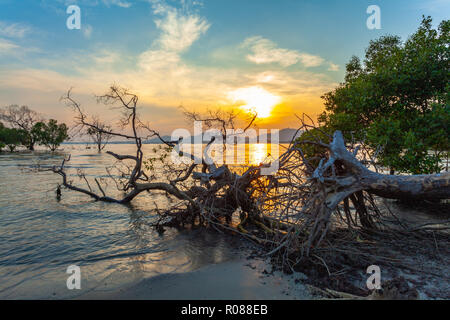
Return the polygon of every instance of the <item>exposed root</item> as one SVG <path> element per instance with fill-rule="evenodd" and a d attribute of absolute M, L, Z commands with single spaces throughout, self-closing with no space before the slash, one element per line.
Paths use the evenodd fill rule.
<path fill-rule="evenodd" d="M 130 128 L 131 134 L 110 131 L 109 127 L 101 128 L 90 122 L 69 92 L 64 99 L 78 115 L 77 119 L 80 126 L 94 129 L 98 132 L 135 141 L 136 153 L 132 155 L 122 155 L 107 152 L 119 162 L 117 166 L 107 170 L 109 177 L 120 190 L 121 198 L 109 196 L 99 180 L 95 179 L 98 191 L 94 190 L 85 175 L 80 172 L 79 177 L 88 186 L 84 188 L 69 181 L 64 167 L 70 158 L 64 160 L 60 166 L 50 169 L 62 177 L 62 187 L 85 194 L 98 201 L 128 203 L 141 193 L 156 192 L 165 195 L 172 204 L 165 210 L 158 210 L 159 219 L 156 226 L 195 227 L 207 227 L 234 232 L 265 246 L 269 255 L 273 256 L 288 271 L 294 270 L 305 257 L 314 262 L 314 268 L 323 267 L 329 276 L 339 274 L 340 270 L 335 271 L 326 256 L 332 252 L 344 256 L 361 256 L 367 259 L 394 263 L 396 258 L 367 253 L 367 248 L 377 248 L 377 236 L 394 237 L 401 233 L 417 233 L 433 226 L 427 225 L 413 229 L 400 223 L 389 211 L 381 211 L 375 196 L 394 199 L 418 199 L 437 200 L 450 198 L 450 172 L 432 175 L 406 176 L 385 175 L 368 169 L 366 165 L 373 156 L 357 146 L 347 146 L 340 131 L 336 131 L 328 141 L 322 141 L 317 137 L 307 140 L 292 141 L 287 150 L 276 161 L 280 167 L 273 176 L 261 175 L 264 164 L 247 167 L 238 174 L 226 165 L 219 166 L 211 161 L 208 152 L 216 137 L 211 138 L 200 159 L 193 155 L 181 152 L 179 148 L 182 141 L 164 141 L 159 134 L 141 122 L 137 116 L 137 96 L 124 89 L 113 86 L 109 92 L 97 99 L 108 104 L 118 104 L 125 114 L 121 124 Z M 196 114 L 187 114 L 193 119 L 219 129 L 223 138 L 227 135 L 226 126 L 234 127 L 235 114 L 227 115 L 211 114 L 205 119 Z M 168 149 L 160 158 L 145 159 L 142 149 L 143 138 L 158 136 Z M 184 165 L 173 165 L 165 158 L 172 150 L 192 161 Z M 154 161 L 161 161 L 164 169 L 163 175 L 158 178 L 153 166 Z M 320 130 L 302 120 L 301 130 L 305 132 L 311 129 Z M 307 153 L 307 148 L 311 146 L 318 150 L 312 155 Z M 256 119 L 252 116 L 244 132 Z M 233 217 L 239 212 L 239 222 L 233 221 Z"/>

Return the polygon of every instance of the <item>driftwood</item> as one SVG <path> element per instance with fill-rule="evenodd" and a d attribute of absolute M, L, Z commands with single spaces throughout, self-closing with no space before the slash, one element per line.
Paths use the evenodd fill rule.
<path fill-rule="evenodd" d="M 349 215 L 348 203 L 349 199 L 353 204 L 362 226 L 368 228 L 376 228 L 368 212 L 363 192 L 389 199 L 415 200 L 420 199 L 437 200 L 450 198 L 450 172 L 427 175 L 420 175 L 406 176 L 381 174 L 370 170 L 366 167 L 356 158 L 357 147 L 353 153 L 347 149 L 341 131 L 336 131 L 333 136 L 332 142 L 328 144 L 320 144 L 329 151 L 328 159 L 321 159 L 320 163 L 309 178 L 315 185 L 314 189 L 321 195 L 321 203 L 312 206 L 316 216 L 312 230 L 313 236 L 310 236 L 309 245 L 318 244 L 324 236 L 329 224 L 331 215 L 338 209 L 340 204 L 344 202 L 344 209 Z"/>
<path fill-rule="evenodd" d="M 348 228 L 361 228 L 365 230 L 377 230 L 380 214 L 374 196 L 395 199 L 424 199 L 437 200 L 450 198 L 450 173 L 412 176 L 385 175 L 369 170 L 358 157 L 359 148 L 351 150 L 346 146 L 341 132 L 336 131 L 328 144 L 319 140 L 298 142 L 294 140 L 277 161 L 280 169 L 272 176 L 260 175 L 264 165 L 249 166 L 238 172 L 225 165 L 219 166 L 208 161 L 207 150 L 214 140 L 210 141 L 200 160 L 189 154 L 183 155 L 195 161 L 185 166 L 175 166 L 163 159 L 166 176 L 157 179 L 142 151 L 142 140 L 157 136 L 169 151 L 177 150 L 179 142 L 163 140 L 159 134 L 141 121 L 137 114 L 138 97 L 124 89 L 113 86 L 108 94 L 98 97 L 102 103 L 119 105 L 123 112 L 121 125 L 132 133 L 114 132 L 108 127 L 100 127 L 90 122 L 78 103 L 72 98 L 70 90 L 63 99 L 77 114 L 76 119 L 79 125 L 110 136 L 119 137 L 133 141 L 137 147 L 134 155 L 122 155 L 106 152 L 122 164 L 115 167 L 116 175 L 108 169 L 109 175 L 123 195 L 119 197 L 108 196 L 100 181 L 95 179 L 98 191 L 94 191 L 83 173 L 78 174 L 89 188 L 83 188 L 68 180 L 65 167 L 70 158 L 64 160 L 61 165 L 52 168 L 53 172 L 62 176 L 62 186 L 70 190 L 83 193 L 98 201 L 128 203 L 143 192 L 162 192 L 176 203 L 164 211 L 156 210 L 161 218 L 157 225 L 200 225 L 234 231 L 269 247 L 269 255 L 282 252 L 286 258 L 293 252 L 310 253 L 311 249 L 320 247 L 332 223 L 337 220 Z M 324 156 L 315 167 L 305 156 L 301 146 L 311 143 L 324 149 Z M 226 121 L 216 115 L 202 118 L 196 114 L 190 114 L 191 118 L 217 127 L 225 132 L 225 125 L 231 125 L 234 118 L 230 116 Z M 303 123 L 299 130 L 307 130 L 311 127 Z M 233 225 L 232 218 L 237 215 L 240 222 Z M 246 129 L 254 122 L 253 116 Z"/>
<path fill-rule="evenodd" d="M 352 193 L 363 190 L 368 192 L 385 198 L 396 199 L 445 199 L 449 198 L 450 194 L 450 172 L 427 175 L 416 175 L 410 176 L 388 175 L 378 173 L 371 171 L 367 168 L 351 153 L 346 148 L 342 134 L 339 130 L 334 133 L 333 141 L 326 147 L 330 150 L 330 155 L 328 160 L 325 164 L 321 164 L 315 171 L 312 177 L 320 180 L 323 184 L 326 180 L 321 174 L 337 162 L 344 167 L 346 176 L 328 178 L 327 181 L 334 185 L 340 189 L 346 189 L 339 192 L 331 193 L 327 199 L 330 207 L 334 207 Z"/>

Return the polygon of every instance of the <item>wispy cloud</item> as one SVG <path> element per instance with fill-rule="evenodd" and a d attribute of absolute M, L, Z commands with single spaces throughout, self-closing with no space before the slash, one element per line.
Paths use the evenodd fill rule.
<path fill-rule="evenodd" d="M 65 10 L 67 6 L 72 5 L 77 5 L 81 7 L 95 7 L 103 4 L 103 5 L 107 7 L 118 6 L 124 8 L 129 8 L 133 5 L 132 1 L 120 0 L 40 0 L 40 5 L 45 8 L 52 10 L 62 15 L 66 14 Z"/>
<path fill-rule="evenodd" d="M 107 84 L 116 83 L 126 86 L 138 94 L 145 110 L 145 105 L 167 110 L 167 113 L 149 114 L 152 125 L 165 132 L 173 127 L 186 125 L 180 113 L 178 118 L 164 116 L 178 114 L 177 107 L 181 104 L 190 109 L 195 107 L 197 111 L 210 107 L 232 108 L 234 103 L 229 98 L 228 93 L 243 88 L 256 86 L 283 98 L 280 109 L 274 110 L 272 119 L 279 122 L 286 121 L 286 113 L 292 114 L 296 108 L 301 107 L 303 111 L 314 115 L 315 109 L 320 102 L 318 96 L 336 84 L 330 78 L 320 73 L 303 71 L 294 68 L 288 69 L 272 68 L 268 65 L 264 71 L 251 68 L 242 68 L 242 54 L 234 57 L 236 64 L 229 67 L 191 64 L 182 57 L 211 27 L 207 19 L 184 5 L 180 8 L 171 6 L 162 1 L 150 0 L 155 17 L 155 23 L 159 32 L 156 38 L 148 45 L 148 49 L 133 56 L 102 46 L 93 49 L 81 49 L 63 57 L 58 53 L 48 53 L 46 60 L 40 59 L 37 67 L 11 68 L 8 73 L 0 74 L 0 87 L 8 88 L 9 92 L 21 92 L 24 99 L 30 99 L 35 106 L 39 99 L 32 100 L 40 95 L 47 97 L 60 95 L 65 89 L 75 86 L 75 93 L 86 97 L 94 93 L 101 93 Z M 251 53 L 260 64 L 272 62 L 287 66 L 300 62 L 306 66 L 313 66 L 326 63 L 322 58 L 293 50 L 279 48 L 272 42 L 261 37 L 254 37 L 245 41 L 252 49 L 256 43 L 256 51 Z M 58 105 L 56 99 L 49 108 L 49 102 L 41 99 L 43 113 Z M 15 50 L 13 42 L 4 42 L 5 50 Z M 67 65 L 76 67 L 67 72 Z M 123 68 L 124 64 L 131 67 Z"/>
<path fill-rule="evenodd" d="M 165 2 L 157 0 L 151 0 L 154 14 L 162 17 L 155 20 L 156 27 L 161 30 L 161 34 L 156 43 L 161 48 L 168 51 L 181 52 L 187 49 L 203 34 L 209 29 L 210 25 L 207 20 L 192 12 L 189 9 L 183 8 L 184 10 L 175 8 L 168 5 Z"/>
<path fill-rule="evenodd" d="M 0 54 L 9 53 L 13 51 L 15 49 L 19 48 L 19 46 L 8 40 L 0 38 Z"/>
<path fill-rule="evenodd" d="M 100 52 L 96 53 L 92 56 L 92 59 L 98 64 L 112 64 L 117 62 L 120 61 L 120 56 L 118 53 L 109 51 L 107 50 L 101 50 Z"/>
<path fill-rule="evenodd" d="M 2 21 L 0 21 L 0 36 L 2 36 L 12 38 L 23 38 L 28 34 L 31 32 L 31 28 L 23 24 L 19 23 L 9 23 Z"/>
<path fill-rule="evenodd" d="M 252 53 L 246 56 L 248 60 L 257 64 L 277 63 L 284 67 L 287 67 L 301 62 L 306 67 L 315 67 L 321 65 L 324 61 L 324 59 L 318 56 L 299 52 L 299 51 L 280 48 L 277 47 L 276 43 L 260 36 L 254 36 L 256 37 L 247 38 L 242 45 L 249 48 Z"/>
<path fill-rule="evenodd" d="M 331 62 L 329 62 L 329 66 L 328 71 L 339 71 L 340 68 L 338 67 L 340 66 Z"/>
<path fill-rule="evenodd" d="M 116 5 L 120 7 L 127 8 L 131 7 L 132 5 L 132 3 L 127 1 L 117 0 L 102 0 L 103 3 L 109 6 L 110 5 Z"/>
<path fill-rule="evenodd" d="M 155 20 L 155 24 L 160 31 L 160 36 L 153 43 L 150 49 L 141 54 L 139 60 L 139 65 L 147 70 L 161 70 L 161 68 L 168 66 L 175 66 L 180 60 L 180 54 L 190 48 L 196 40 L 209 29 L 210 25 L 207 20 L 194 13 L 189 10 L 181 10 L 168 5 L 164 1 L 151 0 L 153 11 L 154 14 L 161 17 Z"/>
<path fill-rule="evenodd" d="M 169 9 L 164 15 L 166 16 L 162 19 L 156 20 L 157 27 L 162 31 L 162 35 L 158 41 L 161 47 L 166 50 L 178 52 L 182 52 L 188 48 L 203 34 L 208 30 L 209 26 L 208 22 L 204 19 L 196 15 L 182 15 L 175 9 Z"/>

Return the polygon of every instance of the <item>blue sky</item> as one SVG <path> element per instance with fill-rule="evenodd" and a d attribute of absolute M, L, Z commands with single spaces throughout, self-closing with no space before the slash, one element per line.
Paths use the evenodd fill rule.
<path fill-rule="evenodd" d="M 158 129 L 166 133 L 181 125 L 183 121 L 177 106 L 182 105 L 189 109 L 224 108 L 243 105 L 247 94 L 265 91 L 267 98 L 278 97 L 279 105 L 273 107 L 272 116 L 259 122 L 268 126 L 294 126 L 292 114 L 306 112 L 314 116 L 323 111 L 320 95 L 330 90 L 343 80 L 345 65 L 352 55 L 362 56 L 370 40 L 385 34 L 399 35 L 404 39 L 416 30 L 423 15 L 431 15 L 436 24 L 450 16 L 450 1 L 438 0 L 421 1 L 415 0 L 366 1 L 362 0 L 309 1 L 293 0 L 166 0 L 84 0 L 76 1 L 54 0 L 0 0 L 0 105 L 26 104 L 49 117 L 68 122 L 71 114 L 59 101 L 59 97 L 72 86 L 76 96 L 91 114 L 103 114 L 105 110 L 95 104 L 92 95 L 104 92 L 109 84 L 116 83 L 129 87 L 141 96 L 142 115 Z M 66 7 L 72 3 L 81 8 L 81 30 L 69 30 L 66 26 Z M 368 30 L 366 7 L 377 4 L 381 10 L 381 30 Z"/>

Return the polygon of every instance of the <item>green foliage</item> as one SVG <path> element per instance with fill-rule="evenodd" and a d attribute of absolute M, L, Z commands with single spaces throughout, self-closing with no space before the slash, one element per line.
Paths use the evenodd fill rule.
<path fill-rule="evenodd" d="M 34 150 L 34 146 L 38 139 L 38 137 L 32 130 L 28 131 L 27 130 L 23 130 L 24 134 L 23 139 L 21 144 L 25 146 L 26 148 L 30 150 Z"/>
<path fill-rule="evenodd" d="M 154 157 L 150 157 L 146 159 L 143 163 L 144 164 L 144 168 L 149 171 L 155 171 L 155 164 L 159 162 L 160 163 L 164 165 L 165 164 L 167 159 L 171 153 L 173 149 L 172 147 L 165 146 L 159 145 L 157 148 L 153 146 L 152 150 L 155 155 Z"/>
<path fill-rule="evenodd" d="M 113 136 L 105 132 L 107 132 L 111 131 L 111 127 L 102 122 L 97 118 L 99 117 L 94 117 L 93 119 L 93 123 L 94 127 L 88 127 L 86 131 L 87 134 L 96 145 L 97 147 L 98 152 L 101 152 L 105 147 L 109 141 L 112 137 Z"/>
<path fill-rule="evenodd" d="M 301 136 L 296 139 L 296 145 L 300 146 L 304 156 L 310 164 L 311 166 L 316 167 L 319 163 L 320 159 L 325 158 L 327 153 L 327 149 L 316 144 L 313 144 L 319 142 L 328 143 L 330 139 L 331 132 L 327 132 L 327 128 L 315 128 L 304 132 Z M 314 143 L 308 143 L 312 141 Z"/>
<path fill-rule="evenodd" d="M 68 130 L 67 126 L 63 123 L 58 125 L 57 121 L 51 118 L 47 123 L 43 122 L 39 122 L 34 125 L 31 131 L 31 133 L 37 137 L 37 142 L 42 145 L 44 145 L 49 148 L 52 152 L 56 150 L 63 141 L 67 140 L 69 136 L 67 132 Z"/>
<path fill-rule="evenodd" d="M 10 152 L 13 152 L 16 148 L 19 145 L 23 144 L 23 140 L 24 141 L 26 136 L 26 132 L 24 130 L 13 128 L 7 128 L 3 126 L 4 125 L 0 123 L 0 150 L 6 146 L 8 147 Z"/>
<path fill-rule="evenodd" d="M 397 36 L 385 36 L 370 42 L 363 62 L 354 56 L 347 65 L 345 81 L 334 90 L 324 95 L 326 111 L 319 117 L 319 121 L 330 131 L 342 130 L 346 139 L 354 138 L 366 142 L 374 151 L 381 146 L 381 151 L 378 155 L 378 161 L 385 166 L 400 172 L 411 173 L 428 173 L 440 171 L 439 164 L 442 155 L 450 149 L 449 141 L 450 131 L 449 121 L 450 117 L 449 93 L 450 89 L 450 69 L 449 58 L 450 20 L 442 21 L 437 30 L 432 28 L 431 18 L 424 17 L 422 23 L 416 32 L 404 43 Z"/>
<path fill-rule="evenodd" d="M 22 144 L 30 150 L 34 150 L 34 145 L 36 141 L 36 137 L 31 134 L 32 126 L 41 119 L 41 116 L 36 112 L 32 110 L 27 106 L 10 105 L 0 109 L 0 119 L 6 122 L 12 128 L 22 129 L 26 133 L 22 140 Z"/>

